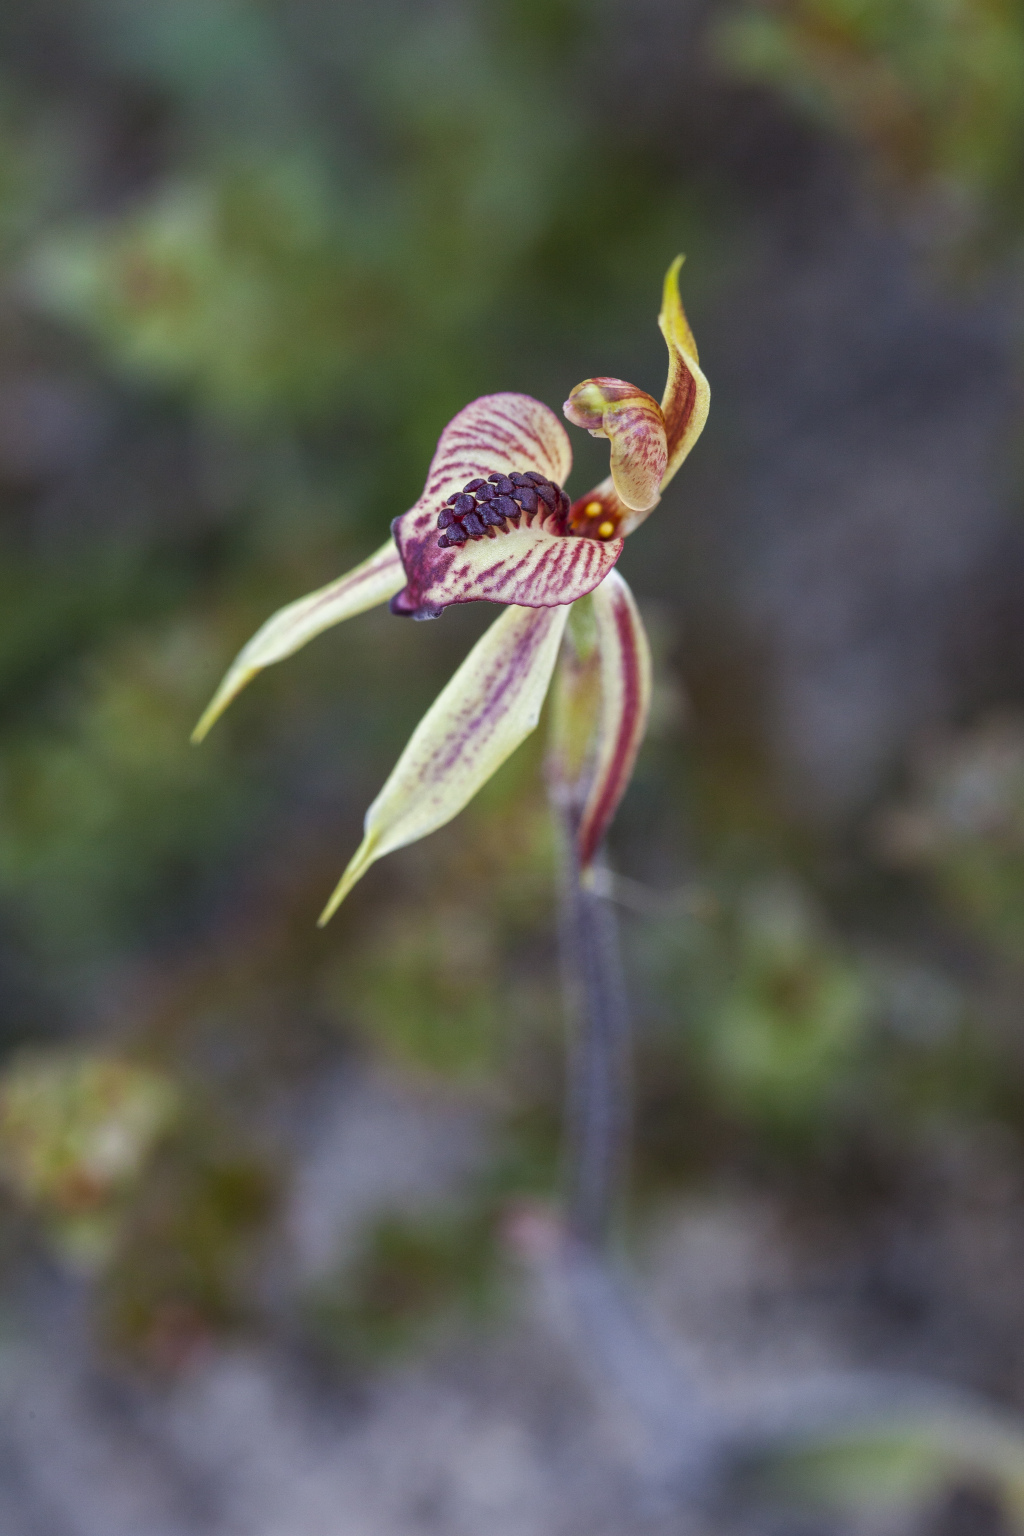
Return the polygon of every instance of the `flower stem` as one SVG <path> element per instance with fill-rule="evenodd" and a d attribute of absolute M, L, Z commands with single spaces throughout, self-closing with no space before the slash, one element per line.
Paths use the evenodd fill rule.
<path fill-rule="evenodd" d="M 577 1238 L 597 1248 L 606 1244 L 624 1183 L 629 1119 L 629 1018 L 615 913 L 606 898 L 582 882 L 572 812 L 552 794 L 560 846 L 560 949 L 568 1029 L 565 1148 L 566 1211 L 569 1228 Z"/>

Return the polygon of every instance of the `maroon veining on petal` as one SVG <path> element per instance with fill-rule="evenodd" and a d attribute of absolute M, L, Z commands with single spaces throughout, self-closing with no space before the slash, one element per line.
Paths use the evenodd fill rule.
<path fill-rule="evenodd" d="M 594 597 L 594 613 L 597 625 L 601 658 L 601 701 L 596 760 L 578 830 L 580 864 L 585 867 L 591 862 L 601 844 L 632 775 L 634 763 L 646 729 L 650 703 L 651 673 L 649 646 L 640 616 L 629 588 L 616 572 Z"/>
<path fill-rule="evenodd" d="M 574 537 L 568 530 L 569 502 L 560 488 L 572 464 L 568 437 L 554 412 L 526 395 L 504 394 L 482 397 L 458 414 L 442 434 L 421 500 L 392 524 L 408 583 L 392 601 L 392 611 L 420 618 L 436 617 L 449 604 L 481 600 L 532 607 L 549 607 L 571 602 L 596 587 L 619 558 L 621 541 Z"/>
<path fill-rule="evenodd" d="M 435 617 L 448 605 L 480 600 L 531 607 L 550 607 L 570 603 L 594 589 L 615 565 L 624 546 L 621 539 L 599 540 L 551 530 L 552 518 L 536 519 L 530 528 L 512 525 L 501 531 L 493 529 L 454 547 L 440 548 L 437 529 L 424 536 L 405 536 L 399 518 L 393 526 L 407 575 L 407 586 L 391 601 L 392 612 L 422 618 Z"/>

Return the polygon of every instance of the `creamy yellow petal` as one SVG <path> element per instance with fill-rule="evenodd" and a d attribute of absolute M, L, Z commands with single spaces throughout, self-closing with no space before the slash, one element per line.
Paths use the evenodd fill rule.
<path fill-rule="evenodd" d="M 229 704 L 260 670 L 289 656 L 327 628 L 389 600 L 404 585 L 405 575 L 394 540 L 389 540 L 379 551 L 344 576 L 281 609 L 265 622 L 236 658 L 193 732 L 192 742 L 200 742 Z"/>
<path fill-rule="evenodd" d="M 601 670 L 592 594 L 572 605 L 552 685 L 546 773 L 556 791 L 559 803 L 575 821 L 582 809 L 594 756 L 594 746 L 601 701 Z"/>
<path fill-rule="evenodd" d="M 319 920 L 325 924 L 351 889 L 375 860 L 431 833 L 454 818 L 537 724 L 569 612 L 568 607 L 530 608 L 510 605 L 483 635 L 421 721 L 365 819 L 365 837 Z"/>
<path fill-rule="evenodd" d="M 575 605 L 560 657 L 554 695 L 553 727 L 549 768 L 575 824 L 580 866 L 586 869 L 598 851 L 628 784 L 647 725 L 651 692 L 651 658 L 646 634 L 632 594 L 616 570 L 591 595 Z"/>
<path fill-rule="evenodd" d="M 585 868 L 597 853 L 631 778 L 636 758 L 646 730 L 650 707 L 652 671 L 649 642 L 631 590 L 616 570 L 591 594 L 600 662 L 600 703 L 595 736 L 593 764 L 578 830 L 580 865 Z"/>
<path fill-rule="evenodd" d="M 684 258 L 679 255 L 668 270 L 664 284 L 662 305 L 658 322 L 669 351 L 669 373 L 662 401 L 662 411 L 666 425 L 668 445 L 668 461 L 661 488 L 668 484 L 692 448 L 703 429 L 708 415 L 710 394 L 709 385 L 698 364 L 697 348 L 680 299 L 678 277 Z"/>

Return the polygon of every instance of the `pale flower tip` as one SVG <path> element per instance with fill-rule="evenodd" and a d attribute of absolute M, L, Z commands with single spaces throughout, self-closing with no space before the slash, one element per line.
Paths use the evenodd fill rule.
<path fill-rule="evenodd" d="M 215 698 L 203 713 L 192 732 L 190 738 L 191 745 L 198 745 L 203 742 L 212 727 L 222 712 L 223 708 Z"/>
<path fill-rule="evenodd" d="M 666 309 L 672 303 L 681 306 L 681 301 L 679 293 L 679 274 L 686 258 L 684 254 L 678 254 L 666 272 L 663 288 L 663 297 Z"/>
<path fill-rule="evenodd" d="M 658 322 L 670 345 L 672 337 L 695 362 L 699 361 L 697 346 L 683 307 L 679 291 L 679 274 L 686 257 L 680 253 L 674 260 L 667 271 L 664 282 L 662 307 Z"/>
<path fill-rule="evenodd" d="M 197 745 L 201 743 L 228 706 L 255 673 L 249 672 L 240 678 L 229 675 L 214 695 L 195 727 L 190 738 L 192 744 Z"/>
<path fill-rule="evenodd" d="M 321 928 L 326 926 L 347 896 L 377 857 L 376 846 L 378 840 L 374 837 L 367 835 L 349 864 L 317 921 L 317 926 Z"/>

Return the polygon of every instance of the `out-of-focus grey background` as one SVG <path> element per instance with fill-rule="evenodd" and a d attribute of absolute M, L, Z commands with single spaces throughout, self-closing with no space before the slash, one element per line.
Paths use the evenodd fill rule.
<path fill-rule="evenodd" d="M 523 389 L 556 407 L 582 377 L 613 373 L 660 393 L 665 353 L 655 323 L 663 270 L 684 250 L 683 293 L 713 394 L 700 445 L 622 561 L 656 643 L 653 728 L 610 840 L 637 1033 L 633 1189 L 622 1246 L 654 1311 L 713 1381 L 877 1368 L 922 1374 L 1011 1413 L 1024 1408 L 1024 571 L 1021 302 L 1024 189 L 1024 12 L 1018 0 L 377 0 L 17 0 L 0 14 L 0 1524 L 9 1536 L 466 1536 L 690 1530 L 680 1509 L 642 1498 L 631 1462 L 504 1240 L 511 1210 L 557 1191 L 563 1055 L 541 732 L 447 830 L 375 868 L 324 933 L 314 920 L 359 837 L 362 815 L 422 712 L 492 614 L 479 604 L 418 626 L 375 612 L 342 627 L 259 680 L 197 752 L 188 731 L 235 650 L 271 611 L 364 558 L 418 494 L 437 433 L 479 392 Z M 874 1473 L 843 1484 L 838 1512 L 782 1517 L 747 1508 L 754 1530 L 1003 1531 L 1007 1494 L 951 1457 L 914 1503 L 878 1513 Z M 600 447 L 574 432 L 576 495 L 605 471 Z"/>

